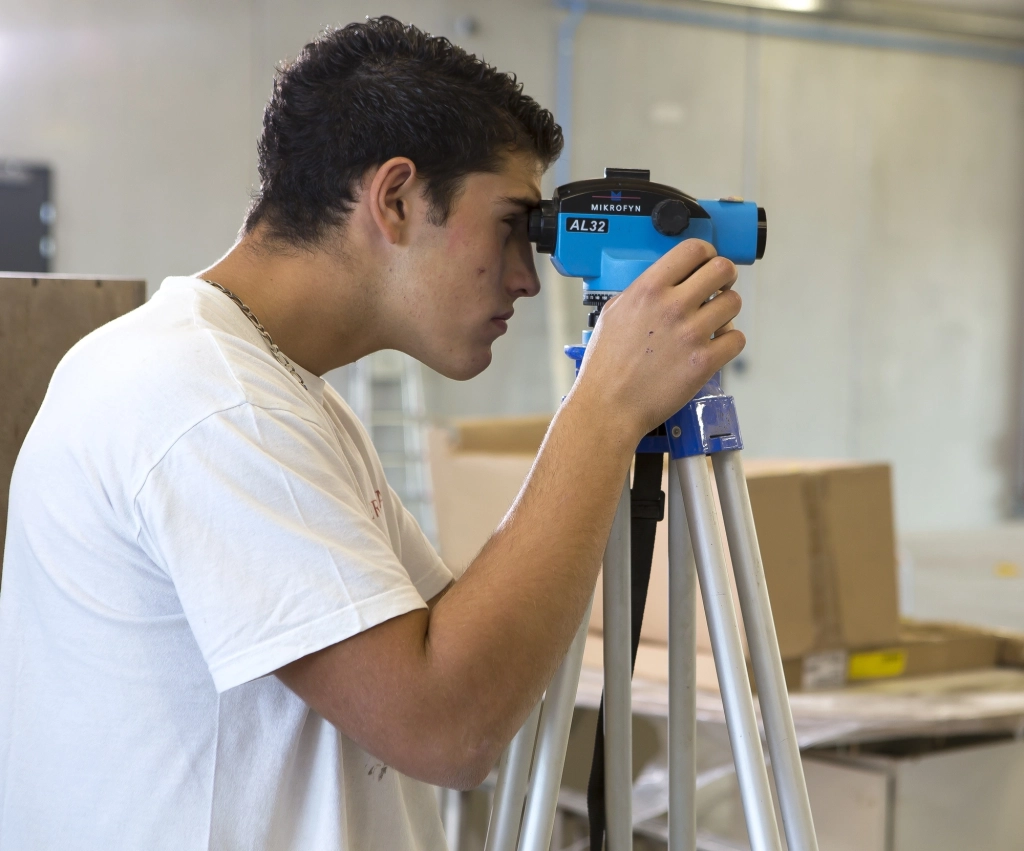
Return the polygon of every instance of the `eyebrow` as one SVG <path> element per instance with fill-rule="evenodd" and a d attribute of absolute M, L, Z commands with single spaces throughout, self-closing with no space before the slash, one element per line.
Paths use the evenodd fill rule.
<path fill-rule="evenodd" d="M 514 206 L 518 206 L 526 210 L 536 207 L 540 203 L 540 199 L 532 196 L 506 196 L 499 199 L 499 203 L 509 204 Z"/>

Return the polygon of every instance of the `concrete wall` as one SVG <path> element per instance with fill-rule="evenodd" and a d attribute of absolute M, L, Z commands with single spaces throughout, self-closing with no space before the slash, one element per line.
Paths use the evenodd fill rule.
<path fill-rule="evenodd" d="M 146 277 L 152 290 L 165 275 L 190 273 L 208 264 L 230 246 L 245 208 L 254 152 L 250 17 L 246 1 L 207 3 L 200 0 L 136 3 L 119 0 L 56 0 L 34 3 L 0 0 L 0 156 L 45 161 L 54 167 L 57 211 L 55 271 Z"/>
<path fill-rule="evenodd" d="M 743 194 L 768 208 L 769 230 L 767 257 L 742 280 L 748 350 L 726 379 L 738 399 L 747 447 L 752 455 L 884 459 L 895 463 L 898 519 L 910 529 L 979 525 L 1004 515 L 1010 508 L 1019 372 L 1017 366 L 1024 207 L 1024 68 L 964 59 L 774 38 L 593 15 L 585 17 L 576 38 L 573 177 L 597 175 L 606 164 L 650 168 L 654 177 L 701 197 Z"/>
<path fill-rule="evenodd" d="M 401 2 L 354 2 L 243 0 L 162 0 L 142 4 L 123 0 L 43 0 L 30 4 L 14 0 L 0 0 L 0 156 L 45 162 L 54 166 L 57 252 L 53 271 L 145 277 L 152 292 L 166 275 L 189 274 L 208 265 L 231 246 L 257 179 L 255 145 L 276 62 L 294 54 L 324 26 L 343 24 L 371 14 L 391 14 L 437 33 L 454 36 L 454 19 L 471 11 L 482 21 L 478 33 L 460 41 L 502 67 L 518 70 L 532 95 L 548 104 L 554 97 L 554 35 L 559 15 L 543 0 L 512 4 L 405 0 Z M 507 335 L 496 344 L 493 368 L 475 380 L 460 385 L 430 373 L 425 378 L 427 404 L 436 415 L 508 414 L 551 410 L 553 396 L 546 352 L 548 333 L 544 299 L 521 305 Z"/>
<path fill-rule="evenodd" d="M 1021 144 L 1024 140 L 1024 70 L 983 62 L 806 42 L 587 15 L 575 41 L 572 175 L 591 176 L 607 165 L 650 166 L 656 177 L 699 195 L 746 194 L 769 208 L 769 255 L 742 282 L 749 350 L 727 381 L 737 395 L 749 448 L 755 454 L 882 458 L 895 461 L 900 523 L 913 529 L 981 524 L 1002 517 L 1010 507 L 1016 409 L 1022 203 Z M 167 274 L 189 273 L 210 263 L 232 243 L 255 178 L 255 140 L 275 61 L 293 54 L 323 26 L 385 11 L 450 36 L 460 15 L 473 14 L 480 29 L 457 40 L 501 67 L 517 70 L 535 98 L 554 106 L 557 26 L 564 16 L 544 0 L 434 0 L 382 2 L 159 0 L 142 4 L 119 0 L 0 0 L 0 156 L 49 162 L 56 169 L 56 271 L 145 276 L 153 287 Z M 436 415 L 480 415 L 552 410 L 570 377 L 560 346 L 577 339 L 583 315 L 576 285 L 547 274 L 545 293 L 520 309 L 486 374 L 464 385 L 426 376 L 427 407 Z"/>

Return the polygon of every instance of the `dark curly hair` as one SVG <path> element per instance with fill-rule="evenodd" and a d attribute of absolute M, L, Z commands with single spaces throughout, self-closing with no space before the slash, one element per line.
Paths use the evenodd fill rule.
<path fill-rule="evenodd" d="M 443 225 L 468 173 L 495 172 L 509 151 L 534 153 L 546 169 L 562 151 L 562 132 L 549 111 L 524 94 L 514 75 L 503 73 L 444 38 L 435 37 L 391 17 L 380 17 L 326 31 L 305 47 L 295 61 L 279 66 L 272 95 L 264 113 L 263 130 L 258 146 L 260 186 L 246 215 L 244 234 L 263 224 L 270 239 L 297 245 L 316 245 L 330 227 L 342 224 L 355 199 L 355 187 L 367 170 L 396 156 L 409 156 L 426 182 L 432 222 Z"/>

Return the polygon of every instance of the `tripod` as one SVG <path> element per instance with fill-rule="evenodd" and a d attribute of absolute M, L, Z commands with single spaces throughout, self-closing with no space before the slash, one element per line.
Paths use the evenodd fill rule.
<path fill-rule="evenodd" d="M 601 851 L 606 829 L 608 851 L 632 849 L 632 727 L 631 680 L 644 602 L 633 603 L 634 590 L 645 596 L 659 503 L 662 457 L 670 458 L 668 508 L 669 536 L 669 851 L 694 851 L 696 845 L 695 579 L 699 580 L 752 851 L 781 851 L 782 847 L 727 571 L 725 543 L 720 536 L 712 478 L 706 459 L 711 456 L 738 593 L 789 851 L 818 851 L 809 802 L 741 459 L 742 444 L 733 399 L 722 391 L 717 374 L 687 406 L 642 440 L 637 452 L 633 485 L 625 482 L 604 555 L 604 693 L 588 798 L 591 826 L 591 851 Z M 589 609 L 543 700 L 534 709 L 501 760 L 485 851 L 548 851 L 589 619 Z M 585 347 L 566 347 L 579 368 Z M 643 542 L 631 540 L 638 530 Z"/>

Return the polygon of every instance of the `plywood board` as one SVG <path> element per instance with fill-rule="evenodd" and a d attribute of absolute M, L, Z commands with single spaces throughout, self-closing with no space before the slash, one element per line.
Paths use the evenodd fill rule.
<path fill-rule="evenodd" d="M 10 480 L 17 454 L 41 404 L 53 372 L 60 360 L 75 343 L 94 329 L 142 304 L 145 299 L 145 281 L 130 279 L 87 279 L 55 275 L 30 277 L 0 274 L 0 435 L 0 564 L 5 535 Z"/>

